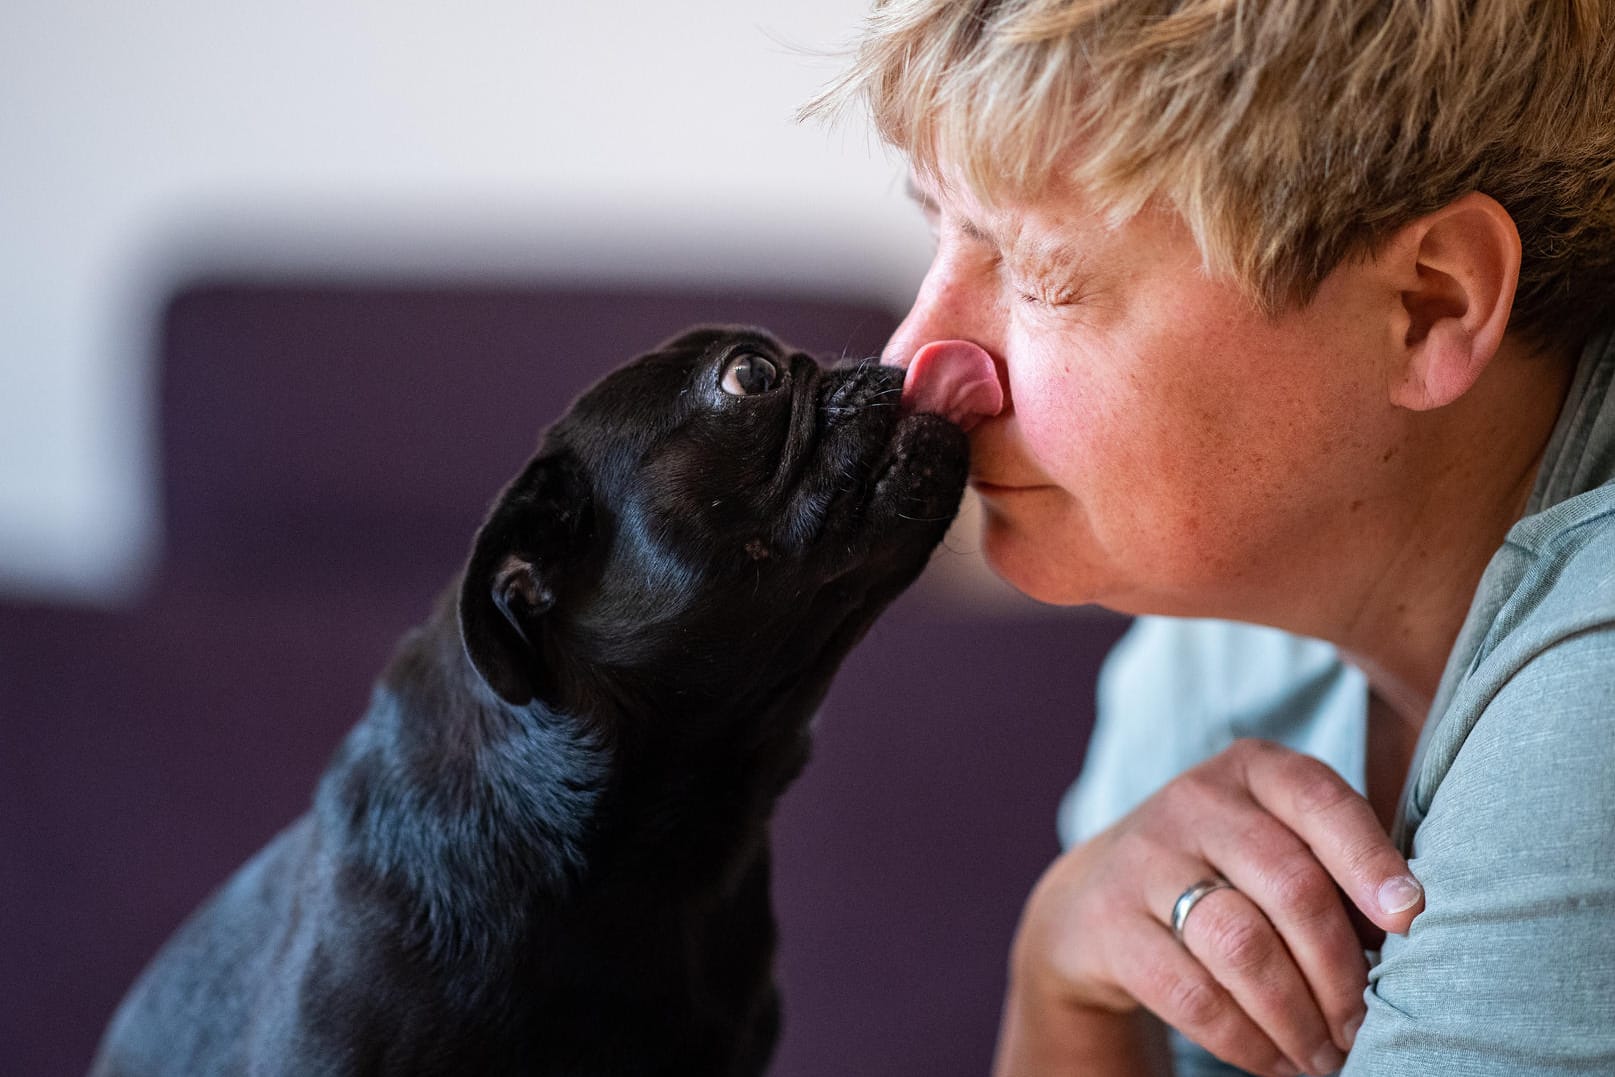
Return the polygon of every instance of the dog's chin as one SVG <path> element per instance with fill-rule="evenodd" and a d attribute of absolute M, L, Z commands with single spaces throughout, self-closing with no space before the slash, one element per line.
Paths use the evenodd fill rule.
<path fill-rule="evenodd" d="M 957 512 L 968 477 L 968 440 L 961 428 L 939 415 L 919 414 L 900 418 L 879 468 L 865 515 L 874 520 L 890 520 L 945 529 Z"/>

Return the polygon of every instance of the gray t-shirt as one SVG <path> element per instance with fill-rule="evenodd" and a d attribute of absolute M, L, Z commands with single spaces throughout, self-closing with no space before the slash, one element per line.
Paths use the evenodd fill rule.
<path fill-rule="evenodd" d="M 1388 938 L 1365 994 L 1369 1011 L 1343 1074 L 1350 1077 L 1615 1073 L 1615 396 L 1615 341 L 1604 335 L 1585 352 L 1544 458 L 1530 503 L 1487 569 L 1446 669 L 1403 794 L 1396 835 L 1426 891 L 1426 907 L 1406 936 Z M 1176 774 L 1245 736 L 1265 736 L 1320 757 L 1361 790 L 1367 684 L 1325 644 L 1250 626 L 1145 618 L 1130 631 L 1100 676 L 1099 724 L 1081 777 L 1062 807 L 1061 834 L 1070 843 L 1105 827 Z M 1178 1045 L 1181 1077 L 1238 1073 L 1190 1045 Z"/>

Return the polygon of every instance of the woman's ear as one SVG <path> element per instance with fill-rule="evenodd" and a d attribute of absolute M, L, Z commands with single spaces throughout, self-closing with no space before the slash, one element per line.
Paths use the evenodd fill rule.
<path fill-rule="evenodd" d="M 578 562 L 586 539 L 589 502 L 587 488 L 569 457 L 547 456 L 535 460 L 503 493 L 478 534 L 461 586 L 458 611 L 463 647 L 474 668 L 491 689 L 504 701 L 521 706 L 544 695 L 551 685 L 544 666 L 542 645 L 548 615 L 558 599 L 564 578 Z"/>
<path fill-rule="evenodd" d="M 1497 200 L 1475 191 L 1405 226 L 1380 248 L 1375 260 L 1387 270 L 1400 295 L 1399 316 L 1403 320 L 1398 363 L 1391 380 L 1391 402 L 1413 410 L 1431 410 L 1455 402 L 1475 384 L 1501 346 L 1510 316 L 1520 268 L 1521 244 L 1513 219 Z"/>

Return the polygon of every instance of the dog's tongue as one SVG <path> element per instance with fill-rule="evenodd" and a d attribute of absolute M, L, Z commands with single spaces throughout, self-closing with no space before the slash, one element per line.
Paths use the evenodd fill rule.
<path fill-rule="evenodd" d="M 901 398 L 902 409 L 907 413 L 933 413 L 943 416 L 967 431 L 981 419 L 998 414 L 1003 404 L 1002 390 L 990 356 L 975 344 L 961 340 L 929 342 L 915 354 L 907 370 Z"/>

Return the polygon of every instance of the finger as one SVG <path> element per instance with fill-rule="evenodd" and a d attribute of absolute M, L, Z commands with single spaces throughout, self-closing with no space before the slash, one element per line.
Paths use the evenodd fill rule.
<path fill-rule="evenodd" d="M 1214 890 L 1194 905 L 1182 931 L 1184 945 L 1288 1058 L 1306 1073 L 1332 1073 L 1344 1063 L 1345 1054 L 1332 1038 L 1331 1027 L 1284 941 L 1260 908 L 1236 888 Z"/>
<path fill-rule="evenodd" d="M 1122 976 L 1122 985 L 1136 1000 L 1171 1026 L 1224 1061 L 1248 1072 L 1279 1077 L 1294 1077 L 1298 1069 L 1209 972 L 1160 922 L 1147 918 L 1128 931 L 1133 951 Z"/>
<path fill-rule="evenodd" d="M 1239 741 L 1237 758 L 1244 768 L 1244 785 L 1255 799 L 1299 837 L 1352 901 L 1370 920 L 1387 932 L 1405 934 L 1415 916 L 1423 910 L 1424 893 L 1405 861 L 1385 833 L 1369 803 L 1324 763 L 1266 741 Z"/>
<path fill-rule="evenodd" d="M 1382 948 L 1387 936 L 1386 932 L 1367 918 L 1342 892 L 1340 901 L 1347 907 L 1347 912 L 1362 949 L 1366 951 L 1374 951 Z"/>
<path fill-rule="evenodd" d="M 1339 889 L 1306 845 L 1292 831 L 1253 803 L 1243 811 L 1229 809 L 1239 822 L 1208 838 L 1207 856 L 1248 900 L 1254 904 L 1276 934 L 1328 1030 L 1325 1036 L 1341 1051 L 1351 1047 L 1349 1028 L 1355 1027 L 1365 1010 L 1362 998 L 1368 971 L 1363 949 Z M 1308 1054 L 1296 1057 L 1311 1059 L 1321 1055 L 1325 1044 L 1319 1040 Z M 1294 1050 L 1290 1041 L 1280 1039 L 1286 1050 Z M 1252 855 L 1253 848 L 1262 850 L 1260 858 Z M 1264 1028 L 1275 1030 L 1257 1015 Z"/>

